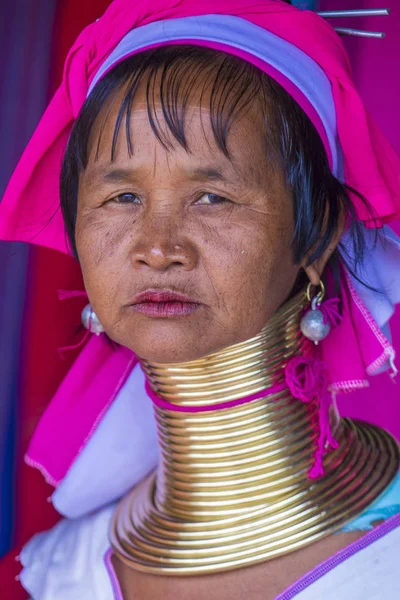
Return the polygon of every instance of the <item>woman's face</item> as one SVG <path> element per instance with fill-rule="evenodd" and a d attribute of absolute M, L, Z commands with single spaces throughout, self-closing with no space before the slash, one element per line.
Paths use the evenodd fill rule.
<path fill-rule="evenodd" d="M 260 110 L 255 106 L 233 124 L 228 137 L 229 160 L 219 149 L 214 140 L 208 111 L 192 99 L 186 122 L 187 151 L 171 138 L 172 147 L 167 149 L 158 141 L 150 126 L 143 92 L 138 91 L 131 115 L 132 153 L 129 152 L 123 126 L 119 135 L 113 162 L 110 152 L 120 97 L 116 99 L 98 119 L 91 136 L 88 167 L 80 178 L 76 232 L 77 248 L 86 288 L 92 305 L 109 337 L 147 360 L 168 363 L 190 361 L 247 339 L 257 334 L 289 295 L 297 277 L 300 266 L 294 264 L 290 246 L 293 230 L 293 210 L 291 194 L 286 187 L 283 174 L 277 167 L 268 163 L 263 120 Z M 160 109 L 158 116 L 163 130 L 163 123 Z"/>

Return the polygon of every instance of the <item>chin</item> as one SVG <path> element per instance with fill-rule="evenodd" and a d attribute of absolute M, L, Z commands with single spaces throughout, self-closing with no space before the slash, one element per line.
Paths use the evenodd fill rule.
<path fill-rule="evenodd" d="M 124 329 L 123 335 L 111 337 L 116 342 L 130 349 L 142 360 L 150 362 L 174 364 L 193 361 L 226 347 L 229 343 L 221 345 L 221 336 L 217 342 L 212 334 L 211 326 L 206 330 L 205 326 L 201 328 L 188 326 L 183 323 L 162 322 L 158 320 L 157 322 L 132 325 Z"/>
<path fill-rule="evenodd" d="M 167 346 L 160 344 L 155 344 L 148 346 L 142 343 L 137 345 L 137 343 L 130 346 L 130 347 L 137 356 L 142 360 L 153 363 L 168 364 L 176 364 L 194 361 L 203 357 L 213 352 L 213 349 L 209 350 L 206 348 L 191 348 L 187 347 L 183 349 L 179 345 L 171 344 Z"/>

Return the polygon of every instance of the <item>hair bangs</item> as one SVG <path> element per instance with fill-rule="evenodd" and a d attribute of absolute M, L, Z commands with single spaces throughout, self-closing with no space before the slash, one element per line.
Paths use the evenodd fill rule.
<path fill-rule="evenodd" d="M 228 138 L 230 130 L 236 119 L 244 115 L 256 101 L 261 109 L 265 104 L 259 100 L 266 95 L 262 93 L 265 86 L 261 72 L 251 65 L 233 56 L 194 46 L 168 46 L 162 48 L 162 53 L 157 49 L 132 56 L 118 65 L 100 82 L 103 89 L 109 87 L 113 90 L 106 107 L 96 97 L 98 84 L 92 92 L 94 102 L 99 108 L 93 122 L 98 118 L 102 119 L 97 145 L 96 157 L 98 153 L 103 131 L 116 97 L 123 93 L 115 123 L 111 147 L 111 160 L 114 160 L 118 138 L 124 132 L 129 154 L 132 155 L 135 141 L 131 123 L 131 118 L 135 100 L 139 91 L 144 95 L 149 123 L 155 136 L 165 149 L 171 150 L 176 142 L 190 153 L 186 132 L 187 113 L 192 100 L 201 112 L 205 108 L 209 114 L 211 128 L 214 140 L 219 150 L 229 158 Z M 87 166 L 89 138 L 87 142 L 85 155 L 80 162 L 82 171 Z"/>

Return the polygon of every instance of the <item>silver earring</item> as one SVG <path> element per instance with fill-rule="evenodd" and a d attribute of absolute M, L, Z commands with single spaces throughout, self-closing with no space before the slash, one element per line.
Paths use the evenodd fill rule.
<path fill-rule="evenodd" d="M 317 345 L 321 341 L 327 337 L 331 329 L 331 325 L 329 320 L 320 308 L 325 295 L 325 287 L 322 281 L 320 281 L 320 291 L 313 297 L 311 297 L 311 288 L 313 287 L 311 283 L 308 285 L 307 292 L 307 300 L 311 303 L 311 307 L 302 318 L 300 322 L 300 328 L 303 335 L 308 339 L 312 341 Z"/>
<path fill-rule="evenodd" d="M 104 329 L 92 307 L 90 304 L 87 304 L 82 311 L 81 316 L 82 323 L 87 330 L 92 333 L 98 336 L 104 332 Z"/>

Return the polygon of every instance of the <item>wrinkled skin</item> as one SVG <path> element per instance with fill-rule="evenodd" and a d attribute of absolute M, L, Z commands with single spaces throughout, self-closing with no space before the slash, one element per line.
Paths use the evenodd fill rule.
<path fill-rule="evenodd" d="M 131 349 L 143 359 L 160 362 L 180 362 L 195 359 L 256 335 L 290 294 L 302 265 L 294 264 L 290 245 L 293 229 L 293 208 L 291 195 L 285 184 L 283 172 L 267 161 L 261 112 L 255 105 L 234 123 L 228 137 L 229 159 L 221 152 L 214 141 L 208 111 L 192 101 L 185 125 L 189 152 L 172 139 L 172 149 L 166 149 L 157 139 L 150 126 L 143 95 L 138 93 L 131 117 L 133 153 L 129 154 L 125 133 L 120 132 L 113 162 L 110 149 L 120 99 L 118 95 L 97 119 L 90 141 L 88 166 L 80 178 L 76 232 L 77 249 L 87 291 L 93 307 L 110 338 Z M 165 288 L 184 293 L 200 305 L 197 310 L 185 317 L 154 318 L 134 311 L 131 305 L 133 297 L 149 288 Z"/>

